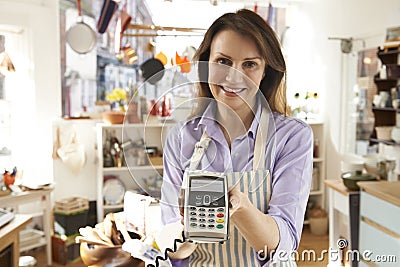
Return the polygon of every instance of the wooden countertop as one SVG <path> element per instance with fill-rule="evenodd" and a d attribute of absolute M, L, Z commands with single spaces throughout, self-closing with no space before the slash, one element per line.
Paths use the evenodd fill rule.
<path fill-rule="evenodd" d="M 393 182 L 385 181 L 375 181 L 373 182 L 358 182 L 357 184 L 361 189 L 362 190 L 374 196 L 393 204 L 397 206 L 400 206 L 400 181 L 391 181 Z"/>
<path fill-rule="evenodd" d="M 340 179 L 328 179 L 330 180 L 325 180 L 324 182 L 326 185 L 328 187 L 335 190 L 344 195 L 348 195 L 352 193 L 358 193 L 358 191 L 354 191 L 350 190 L 344 185 L 342 180 Z"/>
<path fill-rule="evenodd" d="M 1 240 L 12 231 L 17 231 L 24 227 L 33 220 L 31 215 L 20 214 L 16 214 L 14 218 L 7 224 L 0 228 L 0 240 Z"/>

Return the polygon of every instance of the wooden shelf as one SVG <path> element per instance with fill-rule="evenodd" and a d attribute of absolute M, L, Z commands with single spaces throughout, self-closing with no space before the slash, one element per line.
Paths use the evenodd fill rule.
<path fill-rule="evenodd" d="M 105 167 L 103 168 L 103 172 L 125 172 L 129 170 L 145 170 L 159 169 L 163 169 L 163 165 L 143 165 L 145 166 L 140 166 L 128 167 L 130 168 L 126 167 Z"/>
<path fill-rule="evenodd" d="M 384 49 L 379 49 L 378 53 L 377 54 L 378 58 L 380 59 L 383 64 L 396 64 L 398 55 L 400 53 L 399 49 L 399 45 L 396 49 L 396 47 Z"/>
<path fill-rule="evenodd" d="M 395 109 L 391 107 L 382 107 L 384 108 L 378 107 L 372 107 L 372 110 L 375 111 L 384 111 L 393 112 L 400 111 L 400 109 Z"/>
<path fill-rule="evenodd" d="M 322 190 L 312 190 L 314 191 L 310 191 L 310 196 L 321 195 L 324 193 Z"/>
<path fill-rule="evenodd" d="M 378 139 L 374 138 L 370 138 L 370 141 L 373 142 L 378 143 L 382 143 L 388 145 L 400 146 L 400 144 L 397 143 L 393 141 L 385 140 Z"/>
<path fill-rule="evenodd" d="M 376 77 L 375 76 L 374 81 L 377 87 L 378 92 L 385 91 L 390 92 L 390 89 L 396 86 L 397 84 L 397 79 L 381 79 Z"/>
<path fill-rule="evenodd" d="M 111 205 L 106 204 L 102 207 L 106 210 L 110 210 L 121 209 L 124 207 L 124 204 L 121 204 Z"/>
<path fill-rule="evenodd" d="M 400 50 L 396 49 L 397 50 L 390 50 L 386 52 L 384 51 L 380 51 L 378 52 L 378 56 L 383 56 L 388 55 L 399 54 L 400 52 Z"/>

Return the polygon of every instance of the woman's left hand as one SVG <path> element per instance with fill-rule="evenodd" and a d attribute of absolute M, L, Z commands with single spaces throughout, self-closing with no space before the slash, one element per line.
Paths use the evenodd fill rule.
<path fill-rule="evenodd" d="M 230 218 L 234 219 L 240 215 L 240 211 L 245 208 L 249 205 L 251 205 L 251 204 L 246 194 L 245 194 L 239 190 L 238 186 L 236 186 L 230 190 L 229 195 L 229 206 Z"/>

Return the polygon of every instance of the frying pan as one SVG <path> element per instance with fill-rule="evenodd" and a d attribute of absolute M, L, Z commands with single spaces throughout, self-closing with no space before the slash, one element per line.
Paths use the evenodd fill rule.
<path fill-rule="evenodd" d="M 85 54 L 91 51 L 94 47 L 96 43 L 96 35 L 93 29 L 83 21 L 83 17 L 81 13 L 81 0 L 77 0 L 78 12 L 78 16 L 76 24 L 69 28 L 66 35 L 67 42 L 71 48 L 71 49 L 80 54 Z"/>
<path fill-rule="evenodd" d="M 143 62 L 140 66 L 140 70 L 141 68 L 143 78 L 151 84 L 155 84 L 164 77 L 164 66 L 160 60 L 155 58 L 151 58 Z"/>

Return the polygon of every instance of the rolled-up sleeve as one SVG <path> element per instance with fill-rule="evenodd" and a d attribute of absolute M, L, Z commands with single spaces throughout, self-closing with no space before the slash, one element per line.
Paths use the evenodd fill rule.
<path fill-rule="evenodd" d="M 313 159 L 312 155 L 313 135 L 311 128 L 306 123 L 297 122 L 298 129 L 289 131 L 283 134 L 285 136 L 280 140 L 286 140 L 278 145 L 278 154 L 273 168 L 272 179 L 272 191 L 268 214 L 275 220 L 279 230 L 280 240 L 271 260 L 274 261 L 281 260 L 289 255 L 297 249 L 300 241 L 304 220 L 304 216 L 309 194 L 312 177 Z"/>

